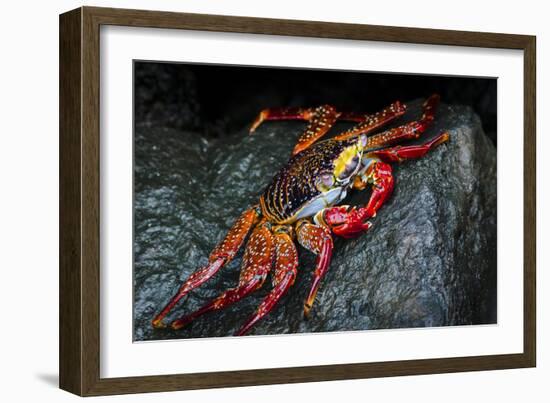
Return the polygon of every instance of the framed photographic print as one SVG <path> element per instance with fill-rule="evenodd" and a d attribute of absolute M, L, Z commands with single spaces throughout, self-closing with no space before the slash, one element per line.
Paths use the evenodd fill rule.
<path fill-rule="evenodd" d="M 83 7 L 60 16 L 60 387 L 82 396 L 527 367 L 535 366 L 535 37 L 528 36 Z"/>

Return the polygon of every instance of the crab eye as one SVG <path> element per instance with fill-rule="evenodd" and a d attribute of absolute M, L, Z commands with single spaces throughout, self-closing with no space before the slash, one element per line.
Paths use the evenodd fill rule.
<path fill-rule="evenodd" d="M 346 165 L 344 170 L 338 177 L 338 179 L 345 179 L 352 175 L 355 171 L 358 165 L 360 160 L 359 156 L 354 156 Z"/>
<path fill-rule="evenodd" d="M 325 191 L 331 188 L 335 183 L 335 179 L 333 174 L 326 172 L 328 173 L 323 173 L 318 176 L 316 180 L 316 187 L 321 191 Z"/>
<path fill-rule="evenodd" d="M 366 135 L 365 134 L 361 134 L 359 138 L 359 143 L 361 147 L 365 148 L 368 142 L 368 139 Z"/>

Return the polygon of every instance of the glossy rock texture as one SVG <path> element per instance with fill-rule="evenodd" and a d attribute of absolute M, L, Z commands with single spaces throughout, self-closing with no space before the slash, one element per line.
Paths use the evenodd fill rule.
<path fill-rule="evenodd" d="M 452 135 L 450 142 L 437 148 L 424 158 L 395 165 L 395 190 L 389 201 L 372 221 L 373 227 L 364 235 L 352 240 L 336 239 L 331 267 L 322 284 L 309 319 L 303 318 L 303 303 L 310 286 L 314 255 L 299 247 L 300 264 L 297 281 L 272 312 L 251 330 L 252 335 L 480 324 L 496 323 L 496 149 L 482 130 L 479 118 L 468 107 L 441 105 L 434 124 L 425 135 L 425 140 L 445 129 Z M 242 211 L 253 204 L 276 172 L 286 161 L 300 132 L 306 125 L 301 122 L 267 122 L 249 137 L 246 126 L 222 139 L 213 140 L 198 132 L 138 123 L 135 134 L 134 340 L 144 340 L 230 336 L 246 321 L 269 290 L 269 280 L 258 292 L 225 310 L 207 314 L 179 331 L 151 328 L 150 320 L 173 294 L 184 279 L 207 261 L 210 252 Z M 200 288 L 192 292 L 169 316 L 169 320 L 195 310 L 224 290 L 236 285 L 243 251 L 234 260 Z M 420 101 L 413 101 L 401 122 L 412 120 L 420 113 Z M 348 199 L 350 204 L 366 203 L 370 192 L 354 192 Z M 335 130 L 344 129 L 346 125 L 338 124 Z"/>

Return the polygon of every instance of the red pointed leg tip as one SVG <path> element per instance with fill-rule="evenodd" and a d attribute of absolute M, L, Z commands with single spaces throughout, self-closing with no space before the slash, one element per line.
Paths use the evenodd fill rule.
<path fill-rule="evenodd" d="M 246 326 L 241 327 L 234 335 L 235 336 L 245 336 L 248 332 L 250 328 L 251 327 L 244 325 Z"/>
<path fill-rule="evenodd" d="M 159 318 L 154 318 L 156 319 L 152 320 L 152 324 L 153 328 L 158 329 L 165 328 L 166 326 L 166 325 L 163 321 L 163 320 Z"/>
<path fill-rule="evenodd" d="M 262 124 L 263 121 L 267 118 L 268 112 L 267 110 L 262 110 L 258 116 L 252 124 L 249 130 L 249 134 L 253 134 L 257 128 L 258 127 Z"/>
<path fill-rule="evenodd" d="M 178 319 L 171 323 L 170 327 L 174 330 L 178 330 L 184 327 L 191 322 L 186 318 L 182 318 L 184 319 Z"/>
<path fill-rule="evenodd" d="M 173 329 L 171 330 L 178 330 L 182 328 L 184 326 L 179 323 L 174 322 L 169 326 Z"/>
<path fill-rule="evenodd" d="M 258 321 L 258 320 L 262 318 L 256 314 L 246 322 L 234 335 L 237 336 L 243 336 L 247 334 L 250 330 Z"/>
<path fill-rule="evenodd" d="M 304 147 L 301 145 L 296 145 L 296 147 L 294 148 L 292 152 L 292 156 L 293 156 L 299 153 L 305 149 L 306 148 L 308 147 Z"/>
<path fill-rule="evenodd" d="M 304 304 L 304 318 L 307 319 L 310 317 L 311 311 L 317 294 L 319 283 L 318 281 L 316 284 L 314 284 L 309 296 Z"/>
<path fill-rule="evenodd" d="M 430 148 L 432 148 L 438 146 L 450 140 L 450 136 L 448 132 L 443 132 L 443 133 L 439 135 L 432 140 L 426 145 Z"/>
<path fill-rule="evenodd" d="M 442 144 L 443 143 L 449 141 L 450 137 L 449 133 L 448 132 L 444 132 L 444 133 L 440 135 L 439 139 L 436 143 L 436 145 Z"/>
<path fill-rule="evenodd" d="M 251 135 L 255 132 L 256 128 L 260 125 L 261 122 L 254 122 L 250 128 L 249 131 L 249 135 Z"/>
<path fill-rule="evenodd" d="M 304 305 L 304 317 L 305 319 L 309 319 L 312 306 L 307 303 L 305 304 Z"/>

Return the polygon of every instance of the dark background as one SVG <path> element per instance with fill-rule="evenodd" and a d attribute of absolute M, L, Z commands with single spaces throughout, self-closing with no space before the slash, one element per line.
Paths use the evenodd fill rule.
<path fill-rule="evenodd" d="M 135 62 L 135 112 L 136 124 L 158 125 L 179 129 L 200 131 L 203 135 L 220 138 L 251 123 L 260 110 L 270 107 L 287 106 L 316 106 L 329 103 L 342 111 L 356 111 L 375 112 L 397 100 L 404 102 L 419 98 L 424 98 L 434 93 L 440 94 L 443 103 L 470 106 L 481 118 L 484 131 L 496 146 L 496 115 L 497 107 L 496 94 L 497 80 L 493 78 L 479 78 L 370 73 L 364 72 L 341 72 L 337 74 L 333 71 L 215 65 L 181 64 L 150 62 Z"/>

